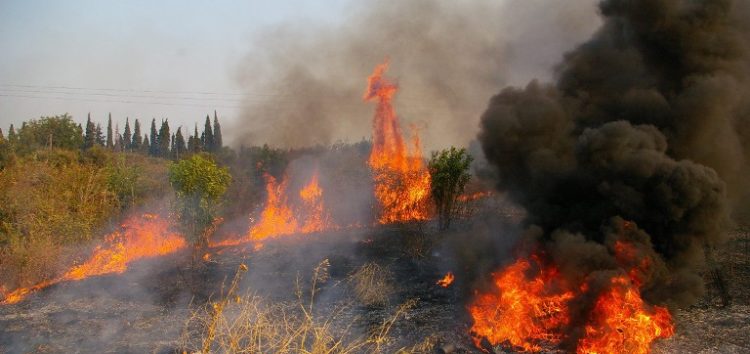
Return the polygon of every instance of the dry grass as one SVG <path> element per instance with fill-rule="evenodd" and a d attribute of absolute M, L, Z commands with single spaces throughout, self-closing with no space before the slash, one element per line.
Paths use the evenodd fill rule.
<path fill-rule="evenodd" d="M 355 295 L 358 301 L 365 305 L 371 306 L 374 305 L 387 305 L 390 298 L 394 291 L 391 272 L 388 268 L 381 266 L 373 262 L 364 265 L 351 274 L 348 279 L 351 284 Z"/>
<path fill-rule="evenodd" d="M 345 353 L 381 353 L 386 345 L 391 342 L 390 331 L 395 322 L 415 305 L 416 301 L 410 301 L 399 306 L 394 313 L 369 335 L 357 334 L 354 328 L 357 318 L 344 315 L 350 307 L 343 305 L 337 306 L 323 315 L 317 315 L 315 308 L 315 297 L 320 285 L 328 280 L 328 264 L 327 260 L 320 263 L 314 272 L 308 298 L 304 298 L 298 281 L 297 288 L 297 300 L 291 302 L 268 304 L 261 297 L 250 294 L 242 296 L 236 295 L 238 281 L 246 267 L 241 266 L 228 290 L 221 300 L 210 303 L 194 312 L 186 324 L 182 339 L 182 345 L 185 353 L 307 353 L 312 354 Z"/>

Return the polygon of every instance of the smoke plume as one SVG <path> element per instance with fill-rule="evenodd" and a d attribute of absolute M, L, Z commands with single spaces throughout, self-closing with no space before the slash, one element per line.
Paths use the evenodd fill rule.
<path fill-rule="evenodd" d="M 465 146 L 476 134 L 477 124 L 489 92 L 494 92 L 506 85 L 542 75 L 561 59 L 563 51 L 581 41 L 595 29 L 597 22 L 593 0 L 551 2 L 542 0 L 470 1 L 421 0 L 391 1 L 353 2 L 344 20 L 324 25 L 313 25 L 309 23 L 284 23 L 268 29 L 253 42 L 253 51 L 243 63 L 238 75 L 241 85 L 247 89 L 247 105 L 232 130 L 235 144 L 293 147 L 333 143 L 339 140 L 357 141 L 371 135 L 372 106 L 361 102 L 366 80 L 374 66 L 388 57 L 391 63 L 389 75 L 397 79 L 400 89 L 394 103 L 402 121 L 417 125 L 425 147 L 432 149 L 452 144 Z"/>
<path fill-rule="evenodd" d="M 654 303 L 688 304 L 702 294 L 703 283 L 694 269 L 703 262 L 704 248 L 721 243 L 729 222 L 730 206 L 739 206 L 747 185 L 750 125 L 748 39 L 748 6 L 741 1 L 723 0 L 702 1 L 684 0 L 604 0 L 598 5 L 604 24 L 590 39 L 565 56 L 556 71 L 556 83 L 548 84 L 533 81 L 524 88 L 506 88 L 493 98 L 481 119 L 480 139 L 487 159 L 499 169 L 499 188 L 528 210 L 528 236 L 538 241 L 567 277 L 592 279 L 622 268 L 612 251 L 617 241 L 626 241 L 637 245 L 640 257 L 655 260 L 646 275 L 644 297 Z"/>

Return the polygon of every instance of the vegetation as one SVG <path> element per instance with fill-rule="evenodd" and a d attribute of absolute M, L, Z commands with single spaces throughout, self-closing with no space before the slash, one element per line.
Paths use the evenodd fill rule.
<path fill-rule="evenodd" d="M 473 158 L 467 153 L 465 149 L 458 149 L 452 147 L 449 149 L 445 149 L 439 152 L 434 152 L 428 166 L 431 176 L 431 193 L 437 209 L 440 230 L 449 228 L 452 219 L 455 213 L 455 207 L 457 199 L 464 191 L 466 185 L 469 181 L 471 177 L 469 171 Z"/>
<path fill-rule="evenodd" d="M 170 165 L 169 172 L 169 180 L 175 191 L 178 199 L 177 208 L 177 213 L 188 237 L 197 245 L 204 246 L 208 244 L 208 232 L 217 215 L 217 206 L 232 180 L 228 169 L 217 166 L 215 162 L 208 157 L 196 153 L 188 159 L 184 159 Z"/>
<path fill-rule="evenodd" d="M 71 116 L 65 114 L 26 121 L 18 129 L 12 124 L 5 137 L 0 130 L 0 294 L 20 286 L 27 286 L 54 277 L 75 259 L 81 243 L 88 243 L 106 234 L 117 225 L 125 213 L 149 203 L 149 210 L 161 209 L 169 191 L 168 160 L 190 157 L 185 148 L 175 149 L 179 135 L 168 136 L 169 127 L 166 119 L 162 124 L 163 134 L 155 136 L 157 146 L 169 148 L 161 158 L 148 157 L 148 147 L 142 143 L 149 139 L 141 134 L 140 121 L 126 119 L 124 133 L 120 134 L 116 123 L 114 129 L 111 115 L 107 117 L 105 130 L 89 116 L 84 127 L 74 121 Z M 222 151 L 220 129 L 214 129 L 214 148 Z M 214 124 L 218 124 L 218 117 L 214 116 Z M 134 122 L 134 130 L 129 129 Z"/>
<path fill-rule="evenodd" d="M 344 315 L 345 310 L 352 304 L 341 303 L 332 310 L 317 311 L 315 306 L 318 287 L 329 281 L 328 261 L 324 260 L 314 269 L 310 288 L 305 296 L 298 282 L 296 290 L 296 301 L 268 304 L 260 297 L 252 294 L 238 295 L 237 290 L 241 274 L 247 270 L 245 264 L 241 265 L 227 292 L 222 298 L 196 310 L 186 324 L 182 339 L 183 350 L 188 352 L 253 353 L 302 353 L 319 354 L 342 353 L 371 353 L 396 352 L 387 346 L 393 341 L 390 333 L 394 324 L 401 319 L 416 305 L 416 300 L 409 300 L 395 308 L 393 313 L 365 335 L 357 334 L 355 328 L 357 319 Z M 398 352 L 416 352 L 402 349 Z"/>

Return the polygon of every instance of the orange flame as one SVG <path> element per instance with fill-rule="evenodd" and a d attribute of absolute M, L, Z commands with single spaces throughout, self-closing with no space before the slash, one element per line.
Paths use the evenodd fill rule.
<path fill-rule="evenodd" d="M 273 176 L 266 175 L 267 186 L 266 184 L 267 196 L 266 205 L 260 216 L 260 221 L 256 224 L 252 226 L 249 232 L 249 239 L 255 241 L 261 240 L 270 237 L 292 234 L 298 231 L 298 226 L 297 221 L 288 204 L 286 192 L 288 182 L 285 176 L 281 183 L 279 184 Z"/>
<path fill-rule="evenodd" d="M 373 147 L 368 162 L 374 173 L 375 185 L 375 195 L 381 205 L 381 213 L 378 220 L 381 224 L 399 222 L 425 220 L 429 218 L 430 175 L 424 164 L 420 146 L 418 134 L 414 134 L 413 142 L 414 150 L 409 154 L 403 139 L 398 120 L 392 105 L 392 99 L 398 89 L 397 85 L 385 79 L 384 75 L 388 68 L 388 61 L 377 66 L 368 78 L 368 87 L 363 97 L 364 101 L 377 101 L 377 106 L 373 121 Z"/>
<path fill-rule="evenodd" d="M 479 200 L 488 197 L 492 195 L 492 192 L 488 191 L 484 191 L 486 192 L 478 192 L 471 194 L 462 194 L 457 197 L 457 201 L 462 202 L 469 202 Z"/>
<path fill-rule="evenodd" d="M 570 321 L 567 309 L 567 302 L 575 296 L 569 291 L 560 292 L 549 286 L 550 282 L 556 279 L 558 272 L 553 266 L 548 269 L 540 268 L 533 277 L 526 276 L 531 268 L 530 260 L 520 259 L 499 273 L 493 274 L 493 288 L 491 292 L 478 294 L 468 309 L 474 321 L 471 331 L 476 345 L 481 349 L 480 340 L 485 337 L 491 344 L 496 345 L 506 341 L 520 350 L 532 352 L 542 350 L 540 343 L 558 344 L 561 340 L 559 329 Z"/>
<path fill-rule="evenodd" d="M 96 248 L 90 258 L 82 264 L 73 267 L 59 278 L 43 282 L 27 288 L 20 288 L 7 295 L 2 303 L 7 304 L 17 303 L 30 293 L 34 292 L 63 281 L 80 280 L 94 276 L 125 272 L 132 261 L 173 253 L 186 247 L 186 243 L 183 237 L 170 231 L 170 223 L 156 215 L 145 214 L 141 216 L 129 218 L 122 225 L 122 230 L 117 231 L 105 237 L 105 242 Z"/>
<path fill-rule="evenodd" d="M 667 309 L 659 306 L 650 306 L 642 300 L 638 289 L 628 277 L 623 275 L 611 279 L 611 286 L 599 296 L 585 328 L 585 336 L 578 342 L 577 354 L 616 353 L 647 354 L 650 350 L 651 343 L 658 338 L 670 338 L 674 333 L 671 315 Z"/>
<path fill-rule="evenodd" d="M 300 190 L 299 195 L 301 203 L 300 207 L 293 210 L 290 206 L 289 199 L 287 195 L 288 183 L 286 175 L 280 183 L 272 176 L 265 174 L 267 196 L 266 203 L 257 223 L 253 224 L 245 237 L 230 239 L 211 244 L 212 247 L 221 246 L 233 246 L 248 242 L 255 242 L 254 250 L 259 250 L 264 246 L 259 242 L 265 239 L 294 234 L 305 234 L 337 228 L 332 222 L 323 200 L 323 190 L 319 184 L 318 172 L 316 171 L 309 182 Z"/>
<path fill-rule="evenodd" d="M 448 272 L 445 276 L 436 282 L 436 284 L 444 288 L 448 288 L 454 282 L 455 278 L 453 273 L 452 272 Z"/>
<path fill-rule="evenodd" d="M 301 228 L 300 233 L 306 233 L 317 232 L 322 231 L 331 226 L 330 218 L 324 207 L 323 200 L 323 191 L 318 182 L 318 173 L 316 171 L 311 180 L 299 193 L 302 200 L 304 209 L 307 211 L 307 218 Z"/>
<path fill-rule="evenodd" d="M 556 268 L 550 265 L 541 266 L 537 256 L 532 256 L 539 268 L 533 268 L 530 261 L 522 258 L 498 273 L 493 274 L 494 286 L 491 291 L 477 294 L 467 309 L 475 321 L 471 330 L 476 345 L 480 348 L 482 339 L 486 339 L 491 345 L 509 344 L 519 351 L 536 352 L 543 350 L 542 346 L 557 345 L 563 340 L 572 315 L 584 316 L 583 337 L 578 340 L 576 352 L 580 354 L 609 353 L 648 353 L 654 339 L 671 337 L 674 333 L 671 315 L 666 308 L 645 303 L 641 297 L 639 288 L 642 283 L 643 273 L 648 267 L 648 258 L 641 258 L 630 271 L 612 277 L 607 287 L 594 297 L 593 308 L 586 314 L 571 314 L 569 304 L 572 300 L 589 295 L 590 288 L 586 282 L 574 289 L 563 284 Z M 630 264 L 637 259 L 634 245 L 618 241 L 614 248 L 616 260 L 623 265 L 626 259 Z"/>

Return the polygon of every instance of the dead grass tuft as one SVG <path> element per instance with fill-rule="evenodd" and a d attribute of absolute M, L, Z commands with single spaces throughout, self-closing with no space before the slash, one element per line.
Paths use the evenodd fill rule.
<path fill-rule="evenodd" d="M 387 305 L 390 298 L 395 290 L 392 279 L 391 271 L 386 267 L 381 266 L 377 263 L 371 262 L 362 266 L 350 275 L 348 281 L 352 284 L 352 288 L 358 301 L 365 305 L 371 306 L 374 305 Z"/>

